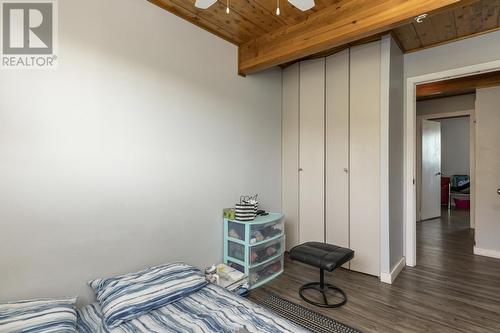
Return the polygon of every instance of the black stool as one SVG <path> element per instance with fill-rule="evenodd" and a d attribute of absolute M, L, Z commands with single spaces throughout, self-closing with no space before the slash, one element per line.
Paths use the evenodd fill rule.
<path fill-rule="evenodd" d="M 337 246 L 325 243 L 315 242 L 309 242 L 293 247 L 290 251 L 290 258 L 309 265 L 316 267 L 320 269 L 320 282 L 314 282 L 303 285 L 299 290 L 299 294 L 303 300 L 316 306 L 330 308 L 339 307 L 347 303 L 347 297 L 343 290 L 331 284 L 325 283 L 324 278 L 324 270 L 331 272 L 345 263 L 354 258 L 354 251 L 350 249 Z M 316 290 L 322 294 L 324 303 L 315 302 L 303 296 L 303 292 L 309 289 Z M 325 293 L 329 290 L 334 290 L 341 294 L 343 300 L 338 303 L 330 304 Z"/>

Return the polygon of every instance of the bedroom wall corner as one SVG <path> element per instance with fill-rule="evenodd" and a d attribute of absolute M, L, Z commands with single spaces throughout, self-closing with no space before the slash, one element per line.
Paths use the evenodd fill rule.
<path fill-rule="evenodd" d="M 80 295 L 80 305 L 93 301 L 93 295 L 86 282 L 93 278 L 135 271 L 150 266 L 173 261 L 184 261 L 203 267 L 222 260 L 222 208 L 234 205 L 241 194 L 259 193 L 263 210 L 281 211 L 281 69 L 275 69 L 242 78 L 237 75 L 237 47 L 145 1 L 127 0 L 77 0 L 59 2 L 59 65 L 57 69 L 44 71 L 3 71 L 0 77 L 0 237 L 0 302 L 31 298 Z"/>
<path fill-rule="evenodd" d="M 381 109 L 381 200 L 381 272 L 380 276 L 382 282 L 391 283 L 402 269 L 396 269 L 404 255 L 404 245 L 403 192 L 403 81 L 404 60 L 403 54 L 398 45 L 390 35 L 382 37 L 382 44 Z"/>

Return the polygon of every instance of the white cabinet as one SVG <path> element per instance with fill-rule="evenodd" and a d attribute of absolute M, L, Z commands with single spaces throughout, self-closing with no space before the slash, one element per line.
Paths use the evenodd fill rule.
<path fill-rule="evenodd" d="M 310 240 L 321 241 L 351 248 L 355 251 L 355 257 L 350 266 L 353 270 L 378 276 L 380 272 L 380 89 L 381 47 L 379 41 L 348 49 L 325 58 L 305 61 L 284 70 L 283 79 L 283 210 L 286 217 L 287 248 Z"/>
<path fill-rule="evenodd" d="M 298 172 L 299 168 L 299 156 L 298 152 L 299 142 L 299 64 L 297 63 L 283 70 L 282 103 L 282 205 L 282 210 L 286 213 L 284 218 L 285 222 L 286 244 L 287 250 L 299 243 L 299 176 Z"/>
<path fill-rule="evenodd" d="M 373 275 L 379 275 L 380 271 L 380 144 L 380 76 L 381 50 L 380 41 L 351 48 L 350 65 L 350 216 L 350 248 L 355 251 L 355 256 L 350 265 L 351 269 Z"/>
<path fill-rule="evenodd" d="M 324 173 L 325 155 L 324 151 L 325 143 L 325 134 L 324 130 L 325 110 L 324 104 L 325 94 L 325 58 L 300 62 L 299 121 L 299 238 L 300 243 L 311 241 L 325 242 L 325 225 L 324 206 L 325 190 Z"/>
<path fill-rule="evenodd" d="M 326 242 L 332 244 L 345 247 L 350 247 L 349 236 L 349 132 L 349 50 L 347 49 L 326 58 L 326 65 L 326 183 Z"/>

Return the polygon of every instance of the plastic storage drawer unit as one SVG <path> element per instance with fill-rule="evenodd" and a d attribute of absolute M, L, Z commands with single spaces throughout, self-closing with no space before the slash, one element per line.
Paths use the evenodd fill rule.
<path fill-rule="evenodd" d="M 269 213 L 269 215 L 256 217 L 254 221 L 240 221 L 224 219 L 224 263 L 239 270 L 249 277 L 250 289 L 255 288 L 273 279 L 283 272 L 283 259 L 285 247 L 285 242 L 283 215 L 279 213 Z"/>

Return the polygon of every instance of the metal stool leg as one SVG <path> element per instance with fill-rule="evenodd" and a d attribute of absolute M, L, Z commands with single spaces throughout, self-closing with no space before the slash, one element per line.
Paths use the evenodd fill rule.
<path fill-rule="evenodd" d="M 324 270 L 320 268 L 320 282 L 314 282 L 303 285 L 299 290 L 299 294 L 302 299 L 307 302 L 318 307 L 333 308 L 339 307 L 345 305 L 347 302 L 347 297 L 343 290 L 331 284 L 325 283 L 324 274 Z M 304 290 L 315 290 L 321 293 L 323 299 L 322 303 L 312 301 L 303 295 Z M 333 290 L 338 292 L 342 297 L 342 301 L 338 303 L 329 304 L 326 293 L 329 290 Z"/>

